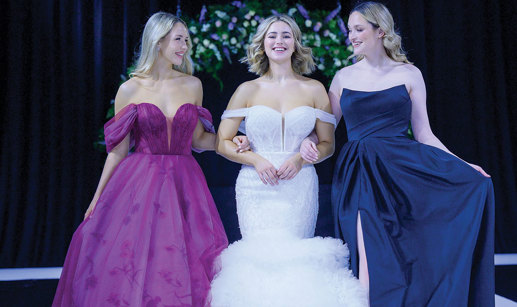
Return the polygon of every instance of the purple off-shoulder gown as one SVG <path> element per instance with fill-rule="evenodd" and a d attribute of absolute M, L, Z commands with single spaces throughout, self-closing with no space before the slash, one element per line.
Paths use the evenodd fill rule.
<path fill-rule="evenodd" d="M 207 302 L 211 278 L 216 273 L 214 263 L 218 255 L 228 244 L 223 226 L 201 170 L 191 153 L 192 136 L 199 119 L 207 129 L 213 130 L 210 113 L 204 108 L 188 103 L 181 106 L 173 118 L 168 118 L 153 103 L 129 104 L 104 126 L 108 153 L 130 133 L 136 151 L 127 157 L 117 166 L 99 199 L 93 214 L 80 225 L 74 234 L 68 251 L 54 301 L 54 306 L 204 306 Z"/>

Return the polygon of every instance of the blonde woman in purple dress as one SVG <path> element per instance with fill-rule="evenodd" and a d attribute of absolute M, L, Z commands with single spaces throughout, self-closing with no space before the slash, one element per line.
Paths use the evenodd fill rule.
<path fill-rule="evenodd" d="M 115 101 L 116 116 L 105 125 L 105 136 L 108 155 L 97 190 L 81 224 L 74 234 L 66 259 L 53 306 L 206 306 L 210 281 L 215 272 L 214 260 L 228 244 L 224 229 L 202 172 L 191 153 L 191 147 L 203 150 L 214 150 L 216 138 L 211 121 L 211 115 L 201 104 L 203 95 L 200 80 L 192 76 L 192 64 L 189 55 L 192 46 L 186 23 L 172 14 L 160 12 L 149 18 L 143 33 L 140 53 L 132 78 L 120 86 Z M 135 152 L 128 156 L 128 152 L 134 143 Z"/>

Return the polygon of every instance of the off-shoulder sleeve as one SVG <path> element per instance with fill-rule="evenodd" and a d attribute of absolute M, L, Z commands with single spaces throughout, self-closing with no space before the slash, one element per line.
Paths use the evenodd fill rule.
<path fill-rule="evenodd" d="M 215 129 L 214 127 L 211 113 L 205 108 L 196 105 L 198 116 L 198 118 L 202 124 L 205 130 L 205 131 L 210 132 L 215 134 Z M 204 152 L 204 150 L 199 149 L 192 147 L 192 151 L 199 153 Z"/>
<path fill-rule="evenodd" d="M 207 132 L 215 133 L 215 129 L 214 127 L 211 113 L 206 109 L 200 106 L 195 106 L 197 107 L 198 117 L 202 124 L 204 128 Z"/>
<path fill-rule="evenodd" d="M 221 116 L 221 120 L 228 118 L 237 117 L 246 117 L 248 113 L 249 108 L 241 108 L 239 109 L 225 110 Z M 245 124 L 244 119 L 240 124 L 239 129 L 238 129 L 241 133 L 246 134 Z"/>
<path fill-rule="evenodd" d="M 104 125 L 104 132 L 106 147 L 108 153 L 122 141 L 132 129 L 134 125 L 135 121 L 137 117 L 137 108 L 135 104 L 130 104 L 125 107 L 121 110 L 111 119 Z M 131 135 L 131 144 L 135 143 Z"/>
<path fill-rule="evenodd" d="M 336 120 L 334 115 L 330 113 L 324 111 L 320 109 L 315 109 L 315 112 L 316 118 L 321 119 L 319 120 L 332 124 L 335 128 L 337 125 Z"/>

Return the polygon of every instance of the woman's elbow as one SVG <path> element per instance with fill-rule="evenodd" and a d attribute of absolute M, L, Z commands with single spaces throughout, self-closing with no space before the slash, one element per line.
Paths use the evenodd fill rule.
<path fill-rule="evenodd" d="M 426 143 L 433 139 L 437 138 L 436 137 L 433 133 L 433 132 L 429 130 L 430 131 L 413 131 L 413 133 L 415 140 L 421 143 Z"/>
<path fill-rule="evenodd" d="M 215 145 L 215 151 L 217 154 L 222 156 L 224 152 L 224 140 L 220 140 L 219 138 L 216 138 Z"/>

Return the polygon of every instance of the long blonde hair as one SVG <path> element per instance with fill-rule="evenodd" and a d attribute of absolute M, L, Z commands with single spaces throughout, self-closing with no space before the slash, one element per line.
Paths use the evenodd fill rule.
<path fill-rule="evenodd" d="M 385 34 L 383 38 L 383 46 L 388 56 L 395 61 L 411 64 L 408 60 L 405 52 L 402 47 L 402 41 L 401 37 L 395 28 L 393 17 L 387 7 L 380 3 L 368 1 L 357 4 L 350 13 L 357 12 L 371 24 L 375 28 L 380 28 Z M 360 60 L 364 58 L 364 55 L 360 55 L 356 58 Z"/>
<path fill-rule="evenodd" d="M 293 19 L 286 15 L 275 15 L 267 18 L 261 22 L 252 38 L 251 42 L 247 49 L 247 57 L 241 59 L 241 62 L 248 64 L 248 70 L 261 76 L 268 72 L 269 68 L 269 61 L 265 52 L 264 45 L 264 40 L 268 29 L 274 22 L 281 21 L 289 25 L 293 33 L 295 50 L 294 51 L 291 58 L 291 65 L 294 72 L 301 75 L 305 74 L 309 74 L 314 71 L 315 67 L 311 48 L 303 46 L 301 42 L 301 30 Z"/>
<path fill-rule="evenodd" d="M 150 17 L 146 24 L 142 35 L 141 42 L 134 70 L 130 73 L 130 77 L 138 76 L 139 77 L 148 77 L 152 69 L 158 55 L 159 50 L 158 45 L 159 41 L 165 37 L 177 23 L 181 23 L 188 29 L 187 25 L 183 20 L 172 14 L 164 12 L 157 12 Z M 174 65 L 170 68 L 191 75 L 193 74 L 193 66 L 190 53 L 192 46 L 190 38 L 187 42 L 187 49 L 184 55 L 181 66 Z"/>

